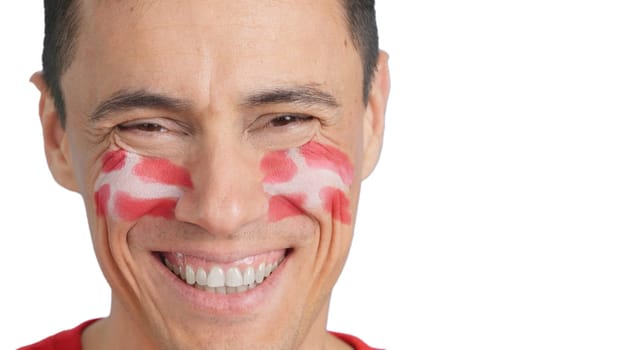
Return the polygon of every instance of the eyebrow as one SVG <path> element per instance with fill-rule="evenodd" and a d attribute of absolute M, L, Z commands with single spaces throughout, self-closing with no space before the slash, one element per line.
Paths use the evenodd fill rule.
<path fill-rule="evenodd" d="M 141 108 L 160 109 L 164 109 L 176 111 L 186 111 L 191 109 L 192 105 L 189 101 L 156 93 L 149 92 L 145 90 L 142 89 L 138 90 L 121 90 L 115 93 L 109 98 L 98 105 L 90 115 L 89 119 L 94 122 L 99 120 L 107 115 L 118 112 Z"/>
<path fill-rule="evenodd" d="M 137 90 L 120 90 L 113 94 L 107 99 L 98 105 L 89 116 L 89 120 L 93 122 L 99 121 L 108 115 L 133 109 L 147 108 L 154 109 L 163 109 L 175 111 L 187 111 L 192 109 L 192 104 L 190 101 L 169 96 L 157 93 L 153 93 L 143 89 Z M 318 105 L 332 109 L 338 109 L 340 105 L 334 96 L 312 85 L 302 85 L 304 86 L 281 87 L 264 90 L 246 96 L 243 100 L 242 105 L 246 107 L 254 107 L 265 105 L 287 103 L 297 104 L 303 106 L 314 106 Z"/>
<path fill-rule="evenodd" d="M 264 105 L 287 103 L 296 104 L 303 106 L 315 106 L 317 105 L 334 109 L 341 107 L 335 97 L 328 93 L 312 85 L 302 85 L 304 86 L 280 87 L 260 91 L 249 95 L 244 98 L 242 105 L 248 107 L 254 107 Z"/>

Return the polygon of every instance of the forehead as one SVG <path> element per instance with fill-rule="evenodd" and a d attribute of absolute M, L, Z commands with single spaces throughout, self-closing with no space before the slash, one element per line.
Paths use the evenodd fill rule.
<path fill-rule="evenodd" d="M 338 0 L 293 0 L 289 1 L 227 0 L 212 1 L 190 0 L 178 1 L 165 0 L 161 1 L 84 1 L 80 10 L 81 22 L 75 59 L 66 75 L 67 85 L 71 85 L 88 78 L 90 88 L 80 87 L 81 93 L 90 93 L 91 99 L 99 99 L 120 89 L 143 88 L 148 87 L 180 94 L 217 97 L 227 91 L 242 91 L 269 85 L 291 83 L 323 85 L 336 94 L 361 90 L 359 85 L 362 78 L 362 70 L 359 57 L 351 42 L 342 7 Z"/>

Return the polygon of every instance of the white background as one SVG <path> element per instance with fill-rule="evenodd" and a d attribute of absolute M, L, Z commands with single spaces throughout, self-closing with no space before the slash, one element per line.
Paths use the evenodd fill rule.
<path fill-rule="evenodd" d="M 382 47 L 391 53 L 392 85 L 383 157 L 375 174 L 365 183 L 354 245 L 348 264 L 334 294 L 329 328 L 358 335 L 371 345 L 397 349 L 622 349 L 622 14 L 619 1 L 563 1 L 541 0 L 513 1 L 383 1 L 377 4 Z M 3 257 L 0 296 L 0 349 L 12 349 L 108 313 L 109 294 L 94 257 L 80 197 L 56 186 L 46 168 L 38 122 L 36 89 L 27 83 L 30 73 L 40 68 L 43 18 L 41 1 L 7 1 L 0 4 L 1 69 L 0 192 L 3 198 L 0 225 L 0 247 Z"/>

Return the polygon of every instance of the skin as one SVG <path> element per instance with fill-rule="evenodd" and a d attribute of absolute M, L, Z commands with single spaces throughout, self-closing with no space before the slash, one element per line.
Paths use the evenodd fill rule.
<path fill-rule="evenodd" d="M 362 69 L 360 57 L 352 43 L 338 1 L 299 0 L 291 1 L 84 1 L 76 57 L 61 79 L 67 110 L 67 125 L 63 128 L 40 72 L 31 78 L 41 93 L 39 108 L 48 165 L 57 182 L 84 197 L 95 252 L 102 270 L 112 289 L 111 315 L 91 325 L 82 335 L 84 349 L 136 348 L 145 349 L 340 349 L 348 347 L 325 331 L 330 294 L 346 260 L 352 237 L 353 224 L 338 221 L 322 208 L 304 210 L 302 214 L 278 220 L 268 220 L 268 196 L 262 186 L 261 159 L 271 152 L 299 147 L 311 141 L 337 148 L 349 158 L 353 167 L 352 182 L 346 194 L 354 217 L 361 181 L 372 172 L 380 152 L 389 82 L 386 54 L 381 53 L 367 106 L 362 100 Z M 171 280 L 163 279 L 152 251 L 191 251 L 227 260 L 277 249 L 288 249 L 288 255 L 272 286 L 264 288 L 261 298 L 237 308 L 225 303 L 208 313 L 170 291 Z M 119 148 L 142 156 L 165 159 L 189 171 L 194 187 L 184 189 L 171 219 L 147 215 L 132 221 L 116 220 L 97 214 L 94 195 L 104 153 Z M 100 114 L 96 120 L 89 119 L 102 103 L 121 91 L 141 90 L 183 100 L 183 108 L 135 106 Z M 247 96 L 277 88 L 286 89 L 309 85 L 332 96 L 339 107 L 307 101 L 282 101 L 278 103 L 248 103 Z M 287 119 L 283 115 L 305 116 Z"/>

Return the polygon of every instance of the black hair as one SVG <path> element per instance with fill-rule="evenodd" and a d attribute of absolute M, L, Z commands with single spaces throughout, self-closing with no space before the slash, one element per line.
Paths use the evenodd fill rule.
<path fill-rule="evenodd" d="M 75 54 L 75 47 L 78 35 L 79 27 L 79 0 L 44 0 L 45 18 L 45 33 L 42 58 L 43 72 L 44 79 L 54 99 L 55 105 L 62 125 L 65 126 L 66 114 L 65 105 L 60 84 L 60 80 L 62 75 L 68 68 L 72 61 Z"/>
<path fill-rule="evenodd" d="M 376 21 L 374 0 L 341 0 L 346 16 L 349 31 L 355 46 L 361 57 L 363 68 L 363 103 L 367 104 L 372 81 L 375 73 L 379 52 L 379 41 Z"/>

